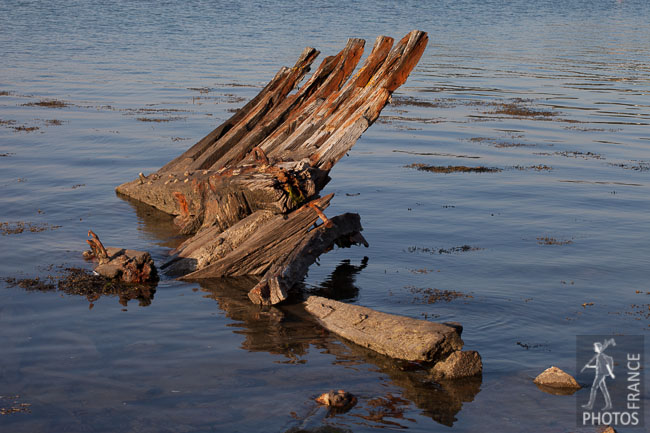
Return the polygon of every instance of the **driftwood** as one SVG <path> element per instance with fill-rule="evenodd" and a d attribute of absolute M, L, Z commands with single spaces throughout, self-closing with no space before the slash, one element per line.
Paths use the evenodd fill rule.
<path fill-rule="evenodd" d="M 335 163 L 346 154 L 365 130 L 375 121 L 395 90 L 404 83 L 422 55 L 428 40 L 426 33 L 414 30 L 395 45 L 392 38 L 382 36 L 377 39 L 371 53 L 355 75 L 350 78 L 362 55 L 365 41 L 351 38 L 345 48 L 335 56 L 325 58 L 310 78 L 296 92 L 290 93 L 307 73 L 319 51 L 306 47 L 293 68 L 282 68 L 261 92 L 229 119 L 185 152 L 155 172 L 119 186 L 117 192 L 148 204 L 175 216 L 182 233 L 195 235 L 174 251 L 175 257 L 162 267 L 168 272 L 189 279 L 244 275 L 261 275 L 262 279 L 249 296 L 255 303 L 272 304 L 285 300 L 288 290 L 305 275 L 308 267 L 318 256 L 336 245 L 367 244 L 360 235 L 361 227 L 358 215 L 346 214 L 328 220 L 323 213 L 332 197 L 317 197 L 329 180 L 329 172 Z M 319 217 L 324 223 L 312 230 Z"/>
<path fill-rule="evenodd" d="M 157 271 L 150 254 L 146 252 L 113 247 L 105 248 L 97 235 L 90 229 L 87 235 L 93 238 L 86 241 L 89 245 L 91 249 L 82 253 L 86 259 L 98 261 L 98 265 L 94 268 L 96 273 L 107 278 L 119 280 L 126 283 L 154 283 L 158 281 Z"/>
<path fill-rule="evenodd" d="M 478 353 L 473 351 L 461 351 L 464 343 L 461 338 L 462 326 L 457 323 L 448 323 L 442 324 L 395 315 L 376 311 L 366 307 L 348 304 L 316 296 L 310 296 L 304 303 L 305 309 L 315 317 L 327 329 L 359 345 L 393 358 L 433 365 L 430 372 L 436 380 L 475 376 L 482 373 L 482 362 Z"/>

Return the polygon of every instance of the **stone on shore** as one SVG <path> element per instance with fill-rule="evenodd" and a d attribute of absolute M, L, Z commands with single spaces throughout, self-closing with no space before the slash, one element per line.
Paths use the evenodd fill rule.
<path fill-rule="evenodd" d="M 572 376 L 555 366 L 551 366 L 534 379 L 534 383 L 543 390 L 549 392 L 546 388 L 550 388 L 552 389 L 551 393 L 557 393 L 558 390 L 566 391 L 572 393 L 581 388 L 581 387 Z"/>

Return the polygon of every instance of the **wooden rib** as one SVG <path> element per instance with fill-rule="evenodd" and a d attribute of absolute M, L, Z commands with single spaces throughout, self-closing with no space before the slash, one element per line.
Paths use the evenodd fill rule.
<path fill-rule="evenodd" d="M 281 76 L 269 90 L 260 96 L 257 102 L 239 118 L 237 123 L 227 130 L 223 131 L 217 140 L 194 159 L 192 163 L 188 165 L 187 169 L 204 169 L 208 168 L 221 157 L 256 125 L 269 111 L 282 102 L 287 95 L 304 76 L 309 70 L 310 65 L 320 52 L 312 48 L 308 48 L 303 53 L 294 67 L 281 72 Z"/>
<path fill-rule="evenodd" d="M 271 153 L 277 156 L 288 150 L 293 150 L 300 146 L 308 137 L 312 135 L 334 110 L 349 96 L 351 91 L 357 87 L 362 87 L 366 85 L 369 78 L 375 73 L 387 56 L 393 43 L 393 39 L 385 36 L 379 36 L 376 41 L 374 47 L 358 73 L 338 92 L 330 94 L 326 101 L 313 98 L 303 111 L 286 122 L 283 128 L 280 128 L 268 137 L 260 146 L 267 154 Z"/>
<path fill-rule="evenodd" d="M 381 67 L 371 78 L 364 88 L 355 88 L 345 101 L 327 119 L 312 136 L 307 139 L 300 147 L 300 152 L 294 158 L 309 157 L 320 168 L 330 167 L 338 161 L 352 146 L 360 136 L 376 119 L 397 86 L 403 83 L 423 53 L 428 39 L 426 33 L 418 31 L 413 31 L 399 42 L 391 51 Z"/>
<path fill-rule="evenodd" d="M 183 171 L 190 167 L 191 163 L 201 155 L 226 133 L 240 122 L 252 111 L 257 108 L 261 100 L 269 94 L 276 91 L 280 88 L 286 88 L 283 84 L 288 79 L 291 69 L 284 66 L 267 85 L 251 100 L 243 107 L 238 110 L 233 116 L 206 136 L 185 152 L 162 167 L 159 172 L 166 172 L 174 170 L 179 171 Z M 306 47 L 303 51 L 295 64 L 294 68 L 299 68 L 306 73 L 314 59 L 318 56 L 319 51 L 310 47 Z"/>
<path fill-rule="evenodd" d="M 225 154 L 212 164 L 211 169 L 219 169 L 223 167 L 233 166 L 243 160 L 245 156 L 284 123 L 288 118 L 291 123 L 291 113 L 297 113 L 293 117 L 298 116 L 306 106 L 316 99 L 324 99 L 333 92 L 339 89 L 355 68 L 361 56 L 365 42 L 360 39 L 350 39 L 344 49 L 335 56 L 324 60 L 319 68 L 312 77 L 296 94 L 289 97 L 259 120 L 249 133 L 244 137 Z"/>
<path fill-rule="evenodd" d="M 392 43 L 392 39 L 389 40 L 378 40 L 375 46 L 377 50 L 377 56 L 366 70 L 362 70 L 357 81 L 353 80 L 345 90 L 322 106 L 309 120 L 304 122 L 305 127 L 298 130 L 282 144 L 281 148 L 271 155 L 280 158 L 288 158 L 291 154 L 295 159 L 310 158 L 316 151 L 329 137 L 336 128 L 345 125 L 345 121 L 361 106 L 367 102 L 365 98 L 369 97 L 377 87 L 377 82 L 371 85 L 367 80 L 385 74 L 387 69 L 398 59 L 401 52 L 401 44 L 388 52 Z"/>

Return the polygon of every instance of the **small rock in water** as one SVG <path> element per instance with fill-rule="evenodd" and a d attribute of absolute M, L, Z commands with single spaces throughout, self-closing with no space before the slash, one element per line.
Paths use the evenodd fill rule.
<path fill-rule="evenodd" d="M 557 367 L 553 366 L 544 371 L 534 379 L 534 383 L 539 386 L 542 390 L 547 391 L 545 388 L 549 388 L 573 391 L 574 392 L 581 388 L 581 387 L 573 377 Z"/>
<path fill-rule="evenodd" d="M 457 351 L 449 355 L 446 359 L 435 364 L 431 370 L 432 375 L 435 380 L 446 379 L 453 379 L 476 376 L 482 374 L 482 359 L 478 352 L 474 351 Z"/>
<path fill-rule="evenodd" d="M 333 390 L 319 396 L 316 401 L 321 404 L 337 408 L 347 408 L 351 407 L 355 405 L 357 401 L 356 397 L 349 393 L 343 390 L 333 391 Z"/>

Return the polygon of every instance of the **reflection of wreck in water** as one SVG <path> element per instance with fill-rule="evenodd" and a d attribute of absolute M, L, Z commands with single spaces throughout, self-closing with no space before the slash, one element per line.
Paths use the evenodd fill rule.
<path fill-rule="evenodd" d="M 305 363 L 311 346 L 323 353 L 335 356 L 332 364 L 351 365 L 370 364 L 389 378 L 391 382 L 402 390 L 400 397 L 389 394 L 369 399 L 362 399 L 346 416 L 385 427 L 395 426 L 405 408 L 411 402 L 426 416 L 443 425 L 452 426 L 464 402 L 471 402 L 480 390 L 481 377 L 436 382 L 431 379 L 428 372 L 416 364 L 395 360 L 341 339 L 325 330 L 298 304 L 279 307 L 262 307 L 250 303 L 246 293 L 256 282 L 255 278 L 240 278 L 207 280 L 201 282 L 202 291 L 210 298 L 214 299 L 229 318 L 238 322 L 236 333 L 244 336 L 241 348 L 254 352 L 265 352 L 285 356 L 287 363 Z M 344 261 L 317 290 L 327 290 L 334 287 L 336 281 L 348 281 L 348 285 L 336 291 L 347 299 L 349 295 L 356 296 L 357 290 L 354 286 L 354 276 L 367 265 L 365 259 L 360 266 L 350 265 L 349 261 Z"/>
<path fill-rule="evenodd" d="M 359 290 L 355 285 L 356 276 L 367 267 L 368 261 L 368 257 L 364 257 L 359 265 L 352 265 L 349 259 L 341 261 L 327 279 L 313 289 L 306 288 L 301 291 L 309 295 L 316 295 L 340 301 L 353 300 L 357 298 Z"/>
<path fill-rule="evenodd" d="M 200 282 L 202 291 L 206 293 L 205 297 L 216 300 L 219 306 L 231 320 L 238 321 L 240 325 L 231 325 L 237 329 L 232 332 L 245 336 L 241 345 L 243 349 L 254 352 L 265 352 L 285 356 L 288 363 L 304 363 L 303 356 L 307 354 L 310 344 L 315 344 L 315 335 L 324 335 L 315 322 L 307 323 L 292 317 L 280 309 L 273 307 L 261 307 L 251 303 L 247 295 L 248 291 L 257 283 L 257 278 L 250 277 L 211 279 Z"/>
<path fill-rule="evenodd" d="M 173 248 L 177 247 L 186 237 L 178 235 L 179 231 L 177 226 L 173 222 L 173 216 L 159 210 L 154 207 L 131 198 L 117 193 L 118 197 L 130 205 L 133 209 L 138 219 L 138 230 L 145 233 L 160 246 L 164 247 Z"/>

